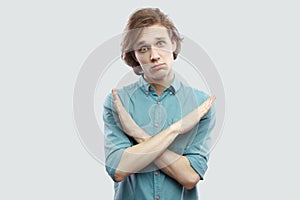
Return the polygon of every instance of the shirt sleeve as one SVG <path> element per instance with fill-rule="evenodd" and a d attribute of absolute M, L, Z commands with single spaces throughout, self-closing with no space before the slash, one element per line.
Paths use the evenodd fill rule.
<path fill-rule="evenodd" d="M 211 149 L 211 132 L 215 124 L 215 108 L 213 105 L 209 111 L 208 111 L 206 115 L 203 116 L 199 123 L 197 128 L 197 132 L 194 138 L 187 148 L 183 154 L 183 156 L 186 156 L 194 170 L 198 173 L 201 179 L 203 179 L 205 173 L 208 167 L 207 164 L 209 156 L 209 153 Z"/>
<path fill-rule="evenodd" d="M 120 161 L 122 155 L 125 149 L 131 146 L 132 146 L 132 142 L 123 131 L 122 131 L 120 122 L 114 106 L 113 99 L 111 94 L 109 94 L 106 99 L 104 105 L 103 116 L 104 126 L 105 160 L 105 164 L 106 170 L 107 172 L 114 181 L 114 175 L 117 167 Z"/>

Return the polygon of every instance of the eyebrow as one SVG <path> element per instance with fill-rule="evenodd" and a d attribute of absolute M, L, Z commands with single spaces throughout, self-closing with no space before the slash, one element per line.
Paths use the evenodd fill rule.
<path fill-rule="evenodd" d="M 162 40 L 166 40 L 166 37 L 156 37 L 155 40 L 157 41 Z M 137 43 L 136 46 L 138 46 L 146 44 L 146 42 L 145 41 L 141 41 Z"/>

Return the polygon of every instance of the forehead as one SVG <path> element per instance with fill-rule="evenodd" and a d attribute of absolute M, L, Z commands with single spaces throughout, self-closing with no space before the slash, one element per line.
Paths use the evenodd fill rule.
<path fill-rule="evenodd" d="M 170 39 L 168 31 L 166 27 L 159 25 L 152 25 L 154 26 L 145 27 L 141 33 L 140 37 L 137 39 L 136 43 L 145 43 L 150 42 L 154 40 L 160 39 L 161 38 Z"/>

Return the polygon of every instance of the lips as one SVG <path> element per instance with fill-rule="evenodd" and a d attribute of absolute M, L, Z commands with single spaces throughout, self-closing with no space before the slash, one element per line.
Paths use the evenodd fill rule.
<path fill-rule="evenodd" d="M 161 63 L 159 64 L 154 64 L 156 65 L 152 66 L 152 69 L 158 69 L 162 68 L 165 64 L 166 63 Z"/>

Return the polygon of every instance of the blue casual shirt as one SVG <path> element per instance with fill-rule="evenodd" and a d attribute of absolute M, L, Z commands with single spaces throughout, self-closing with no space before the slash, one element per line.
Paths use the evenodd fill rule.
<path fill-rule="evenodd" d="M 118 93 L 125 108 L 137 124 L 149 135 L 153 136 L 166 128 L 183 117 L 196 108 L 208 98 L 208 95 L 201 91 L 197 90 L 185 85 L 175 77 L 171 85 L 159 96 L 156 93 L 155 88 L 148 83 L 142 77 L 136 82 L 118 90 Z M 114 199 L 117 200 L 198 200 L 197 186 L 190 190 L 186 189 L 176 181 L 157 168 L 153 162 L 138 173 L 132 174 L 120 182 L 115 182 L 114 188 L 115 190 Z M 170 150 L 180 155 L 186 156 L 194 170 L 203 178 L 207 168 L 210 146 L 210 133 L 215 123 L 215 111 L 212 107 L 209 111 L 192 130 L 185 134 L 179 135 L 168 148 Z M 105 141 L 106 170 L 114 181 L 114 174 L 123 153 L 125 149 L 136 144 L 133 138 L 129 137 L 123 132 L 113 103 L 113 99 L 110 93 L 105 100 L 103 116 L 104 123 Z"/>

